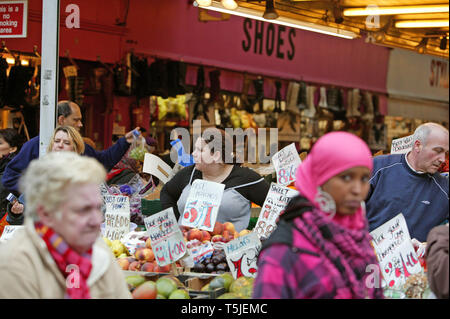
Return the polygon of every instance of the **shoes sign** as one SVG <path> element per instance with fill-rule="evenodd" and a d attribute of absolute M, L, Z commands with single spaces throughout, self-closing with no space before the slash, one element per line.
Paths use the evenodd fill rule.
<path fill-rule="evenodd" d="M 195 179 L 192 184 L 181 219 L 181 225 L 189 227 L 196 228 L 208 231 L 213 231 L 217 217 L 225 185 L 223 184 L 199 179 Z"/>
<path fill-rule="evenodd" d="M 167 265 L 172 264 L 183 257 L 187 253 L 187 248 L 181 231 L 172 208 L 168 208 L 158 213 L 145 218 L 144 221 L 157 264 L 161 267 Z"/>

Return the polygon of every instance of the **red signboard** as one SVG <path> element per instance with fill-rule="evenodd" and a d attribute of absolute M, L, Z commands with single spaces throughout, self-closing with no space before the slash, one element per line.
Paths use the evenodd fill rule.
<path fill-rule="evenodd" d="M 27 36 L 27 0 L 20 0 L 16 1 L 0 1 L 0 38 L 23 38 Z"/>

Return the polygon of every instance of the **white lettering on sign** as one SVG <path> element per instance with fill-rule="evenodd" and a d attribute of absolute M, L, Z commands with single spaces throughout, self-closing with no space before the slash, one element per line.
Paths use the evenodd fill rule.
<path fill-rule="evenodd" d="M 372 241 L 383 276 L 388 286 L 392 288 L 400 288 L 406 281 L 409 276 L 421 272 L 422 268 L 417 255 L 413 247 L 407 226 L 404 216 L 400 213 L 395 217 L 371 232 Z"/>
<path fill-rule="evenodd" d="M 0 37 L 11 38 L 21 38 L 27 36 L 27 0 L 17 0 L 15 1 L 0 1 Z"/>
<path fill-rule="evenodd" d="M 261 243 L 256 233 L 253 232 L 237 238 L 227 243 L 224 249 L 228 265 L 234 278 L 236 279 L 242 276 L 249 277 L 256 277 L 257 273 L 257 261 L 259 253 L 261 249 Z"/>
<path fill-rule="evenodd" d="M 196 179 L 192 184 L 181 219 L 181 225 L 189 227 L 203 229 L 211 232 L 214 228 L 223 194 L 225 185 L 220 183 Z"/>
<path fill-rule="evenodd" d="M 288 185 L 295 181 L 296 177 L 296 173 L 297 169 L 301 162 L 301 160 L 295 147 L 295 143 L 291 143 L 291 144 L 285 147 L 278 152 L 272 157 L 271 161 L 276 171 L 277 175 L 277 183 L 284 186 Z"/>
<path fill-rule="evenodd" d="M 184 239 L 178 224 L 172 208 L 169 208 L 158 213 L 145 218 L 144 221 L 151 243 L 152 248 L 155 254 L 156 263 L 160 266 L 164 266 L 175 262 L 180 259 L 186 254 L 187 250 Z"/>
<path fill-rule="evenodd" d="M 125 196 L 105 195 L 104 200 L 106 209 L 105 216 L 105 225 L 104 236 L 111 240 L 119 240 L 123 238 L 130 230 L 130 207 L 129 198 Z"/>
<path fill-rule="evenodd" d="M 405 137 L 392 140 L 391 147 L 391 154 L 403 154 L 408 153 L 411 149 L 413 145 L 414 141 L 413 140 L 413 135 L 410 135 Z"/>
<path fill-rule="evenodd" d="M 297 195 L 298 191 L 290 188 L 279 185 L 275 183 L 271 183 L 270 188 L 263 205 L 262 205 L 259 217 L 257 222 L 253 231 L 257 233 L 260 238 L 268 238 L 271 233 L 275 230 L 276 226 L 277 218 L 283 213 L 285 208 L 289 202 L 291 198 Z"/>

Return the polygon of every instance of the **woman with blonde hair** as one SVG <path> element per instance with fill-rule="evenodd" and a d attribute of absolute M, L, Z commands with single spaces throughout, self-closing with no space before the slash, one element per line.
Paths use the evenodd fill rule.
<path fill-rule="evenodd" d="M 82 137 L 78 131 L 74 128 L 70 126 L 59 126 L 55 128 L 55 129 L 46 152 L 59 151 L 72 151 L 80 155 L 84 153 L 85 149 L 85 145 Z"/>

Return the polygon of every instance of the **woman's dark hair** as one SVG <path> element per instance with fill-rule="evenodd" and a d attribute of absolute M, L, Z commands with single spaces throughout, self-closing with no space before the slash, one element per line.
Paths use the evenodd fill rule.
<path fill-rule="evenodd" d="M 211 149 L 211 153 L 214 153 L 216 151 L 220 151 L 223 163 L 235 165 L 237 164 L 240 165 L 240 163 L 236 157 L 236 146 L 231 136 L 223 130 L 218 128 L 208 128 L 203 131 L 202 137 Z"/>
<path fill-rule="evenodd" d="M 16 152 L 18 153 L 24 142 L 23 141 L 23 137 L 18 133 L 16 129 L 11 128 L 8 128 L 4 129 L 0 129 L 0 137 L 2 137 L 10 146 L 11 147 L 17 147 L 17 151 Z"/>

